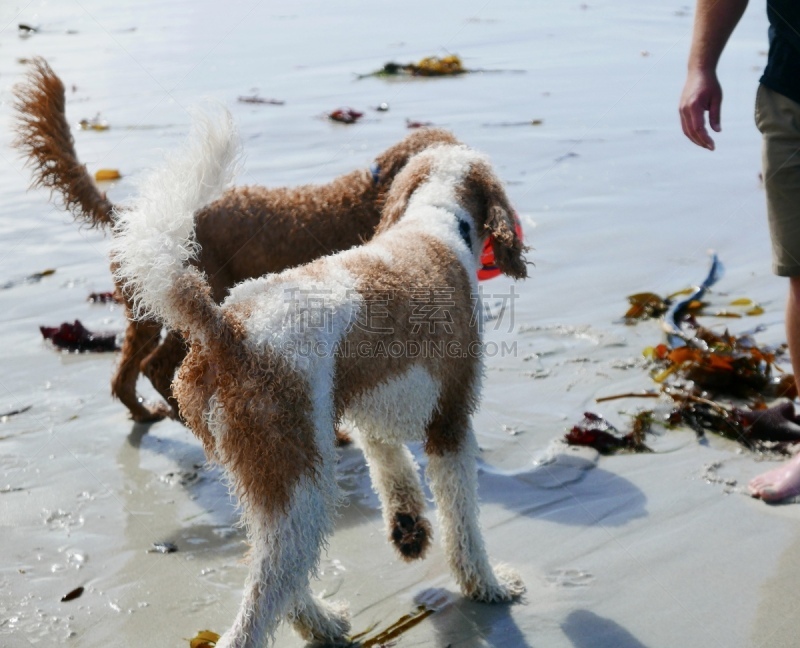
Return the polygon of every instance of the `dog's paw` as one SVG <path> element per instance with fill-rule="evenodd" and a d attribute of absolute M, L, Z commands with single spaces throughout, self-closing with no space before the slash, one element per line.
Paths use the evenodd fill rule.
<path fill-rule="evenodd" d="M 350 446 L 353 442 L 352 437 L 348 431 L 342 426 L 336 428 L 335 433 L 335 445 L 340 448 Z"/>
<path fill-rule="evenodd" d="M 466 593 L 468 597 L 476 601 L 486 603 L 496 603 L 509 602 L 522 596 L 526 589 L 522 579 L 516 571 L 507 565 L 501 564 L 494 567 L 493 572 L 493 582 L 489 583 L 478 584 L 470 591 Z"/>
<path fill-rule="evenodd" d="M 348 645 L 349 641 L 345 638 L 351 628 L 347 603 L 341 602 L 327 602 L 314 597 L 313 604 L 307 606 L 293 618 L 293 626 L 298 635 L 306 641 L 316 645 L 335 646 Z"/>
<path fill-rule="evenodd" d="M 430 545 L 432 534 L 431 526 L 427 519 L 421 516 L 416 516 L 403 513 L 395 513 L 390 538 L 403 559 L 409 561 L 422 558 Z"/>
<path fill-rule="evenodd" d="M 135 411 L 131 410 L 130 414 L 131 418 L 134 422 L 143 424 L 154 423 L 169 418 L 173 418 L 173 413 L 172 409 L 164 403 L 153 403 L 155 404 L 146 403 L 142 403 Z"/>

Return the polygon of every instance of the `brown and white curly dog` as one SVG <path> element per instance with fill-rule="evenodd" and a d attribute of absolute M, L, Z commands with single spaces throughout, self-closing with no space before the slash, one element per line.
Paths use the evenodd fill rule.
<path fill-rule="evenodd" d="M 427 129 L 413 133 L 378 156 L 370 169 L 355 170 L 327 184 L 284 188 L 250 186 L 234 187 L 196 213 L 195 236 L 202 252 L 192 262 L 207 275 L 214 299 L 220 302 L 235 283 L 309 262 L 321 256 L 350 248 L 370 238 L 379 222 L 381 201 L 393 178 L 414 154 L 437 143 L 456 143 L 456 139 L 445 130 Z M 26 82 L 15 87 L 15 147 L 24 154 L 33 170 L 33 185 L 51 189 L 78 221 L 91 227 L 112 228 L 119 210 L 97 187 L 76 155 L 72 136 L 65 114 L 65 95 L 63 83 L 42 58 L 34 60 Z M 111 392 L 128 408 L 133 419 L 144 423 L 177 414 L 170 387 L 175 371 L 187 353 L 181 337 L 169 331 L 162 342 L 160 323 L 152 319 L 135 320 L 130 314 L 131 296 L 117 289 L 126 304 L 128 323 L 120 360 L 111 382 Z M 137 376 L 142 372 L 170 405 L 145 403 L 136 393 Z"/>
<path fill-rule="evenodd" d="M 118 263 L 117 278 L 133 295 L 137 314 L 160 319 L 187 339 L 190 349 L 173 385 L 184 418 L 204 444 L 208 456 L 221 464 L 242 505 L 251 546 L 250 567 L 238 616 L 217 647 L 257 648 L 269 643 L 281 619 L 288 619 L 305 639 L 330 642 L 342 640 L 349 627 L 345 609 L 313 597 L 309 586 L 327 536 L 331 533 L 338 490 L 335 475 L 334 429 L 344 416 L 357 426 L 392 541 L 403 559 L 420 558 L 429 546 L 431 526 L 425 517 L 426 505 L 417 470 L 404 443 L 421 440 L 428 457 L 427 477 L 437 504 L 443 545 L 453 574 L 464 595 L 483 602 L 510 601 L 525 590 L 518 576 L 507 567 L 491 568 L 478 521 L 476 443 L 470 421 L 479 400 L 482 368 L 480 301 L 476 300 L 478 256 L 486 239 L 491 235 L 497 264 L 508 276 L 525 278 L 527 270 L 508 199 L 485 157 L 460 144 L 431 147 L 412 158 L 396 177 L 388 193 L 377 233 L 368 243 L 286 271 L 237 284 L 219 306 L 208 279 L 190 261 L 203 252 L 193 234 L 195 209 L 217 196 L 230 179 L 238 150 L 230 116 L 199 122 L 187 150 L 148 178 L 136 205 L 120 215 L 113 254 Z M 435 307 L 439 314 L 433 322 L 415 317 Z"/>

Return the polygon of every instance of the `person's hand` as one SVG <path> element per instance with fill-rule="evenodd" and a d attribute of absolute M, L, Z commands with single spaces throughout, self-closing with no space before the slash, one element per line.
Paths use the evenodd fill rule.
<path fill-rule="evenodd" d="M 705 123 L 705 113 L 708 112 L 709 125 L 716 132 L 720 132 L 720 116 L 722 97 L 722 90 L 714 72 L 689 71 L 681 97 L 679 109 L 683 132 L 690 140 L 699 146 L 712 150 L 716 147 L 707 130 Z"/>

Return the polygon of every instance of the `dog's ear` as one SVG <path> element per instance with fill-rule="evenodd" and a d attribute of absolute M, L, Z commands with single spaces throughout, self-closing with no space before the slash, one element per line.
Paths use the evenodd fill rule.
<path fill-rule="evenodd" d="M 527 278 L 527 267 L 524 253 L 527 248 L 524 246 L 517 233 L 515 220 L 506 207 L 496 203 L 489 203 L 487 210 L 487 218 L 485 226 L 491 237 L 491 244 L 497 267 L 506 275 L 516 279 L 522 279 Z"/>
<path fill-rule="evenodd" d="M 395 178 L 385 198 L 382 210 L 381 219 L 375 231 L 376 235 L 385 231 L 394 225 L 405 213 L 409 201 L 415 190 L 426 181 L 430 173 L 431 163 L 429 159 L 416 155 L 411 160 Z"/>
<path fill-rule="evenodd" d="M 500 182 L 487 166 L 478 171 L 478 180 L 483 190 L 486 208 L 484 227 L 485 233 L 489 235 L 496 266 L 506 275 L 516 279 L 522 279 L 527 278 L 527 266 L 524 253 L 528 248 L 524 246 L 517 232 L 517 225 L 513 210 Z"/>

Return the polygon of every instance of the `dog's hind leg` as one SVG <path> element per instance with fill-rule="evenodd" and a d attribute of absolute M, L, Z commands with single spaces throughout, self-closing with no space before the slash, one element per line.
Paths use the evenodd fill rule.
<path fill-rule="evenodd" d="M 521 595 L 526 590 L 519 576 L 506 566 L 490 567 L 479 524 L 476 463 L 477 445 L 472 430 L 468 429 L 456 447 L 442 448 L 433 453 L 428 447 L 429 461 L 426 474 L 436 501 L 444 548 L 452 572 L 465 596 L 478 601 L 491 603 L 509 601 Z"/>
<path fill-rule="evenodd" d="M 309 642 L 325 643 L 327 645 L 334 645 L 338 643 L 349 644 L 344 638 L 350 628 L 349 616 L 347 606 L 343 603 L 323 601 L 308 589 L 297 599 L 294 610 L 288 614 L 294 629 L 301 638 Z"/>
<path fill-rule="evenodd" d="M 432 535 L 431 525 L 424 515 L 426 507 L 425 497 L 421 487 L 418 469 L 410 452 L 404 445 L 375 438 L 365 430 L 360 435 L 363 451 L 368 464 L 373 487 L 381 500 L 384 520 L 389 537 L 402 559 L 408 561 L 424 557 L 429 546 Z"/>
<path fill-rule="evenodd" d="M 310 393 L 305 378 L 284 367 L 280 371 L 280 387 L 259 392 L 264 380 L 256 371 L 248 371 L 247 362 L 235 363 L 228 367 L 240 366 L 244 375 L 253 374 L 252 380 L 224 371 L 217 376 L 217 385 L 227 385 L 219 405 L 212 405 L 208 423 L 214 438 L 216 452 L 240 498 L 251 546 L 250 567 L 239 612 L 233 625 L 217 648 L 262 648 L 270 644 L 280 620 L 288 619 L 303 636 L 328 643 L 342 639 L 350 626 L 344 609 L 325 605 L 311 594 L 310 581 L 317 571 L 322 548 L 333 529 L 333 518 L 339 494 L 335 476 L 336 460 L 332 406 L 328 394 Z"/>
<path fill-rule="evenodd" d="M 322 546 L 332 524 L 329 495 L 323 492 L 320 484 L 313 477 L 303 476 L 292 493 L 292 500 L 287 512 L 271 514 L 255 510 L 253 505 L 247 505 L 245 513 L 252 549 L 249 556 L 250 567 L 239 612 L 232 626 L 217 644 L 217 648 L 262 648 L 269 645 L 280 621 L 285 618 L 291 621 L 300 635 L 309 640 L 331 642 L 342 640 L 350 627 L 345 608 L 324 603 L 312 595 L 310 589 L 310 577 L 316 571 Z"/>

